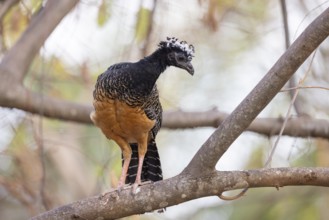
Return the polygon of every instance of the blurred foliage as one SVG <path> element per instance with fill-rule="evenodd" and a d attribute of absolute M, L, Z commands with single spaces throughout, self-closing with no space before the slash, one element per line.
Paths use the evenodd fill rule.
<path fill-rule="evenodd" d="M 32 64 L 32 68 L 27 76 L 25 80 L 25 84 L 34 91 L 60 98 L 60 97 L 64 98 L 68 100 L 73 100 L 77 98 L 87 87 L 89 82 L 84 79 L 81 74 L 89 75 L 89 73 L 83 73 L 88 70 L 73 68 L 64 63 L 59 57 L 53 56 L 47 59 L 38 55 Z"/>
<path fill-rule="evenodd" d="M 136 27 L 135 32 L 135 36 L 136 40 L 140 42 L 141 41 L 146 38 L 149 28 L 151 20 L 150 20 L 152 12 L 149 9 L 141 7 L 138 12 L 137 19 Z"/>
<path fill-rule="evenodd" d="M 175 109 L 180 108 L 204 110 L 217 106 L 220 110 L 231 111 L 268 68 L 263 62 L 275 60 L 279 53 L 272 48 L 267 50 L 262 42 L 269 40 L 265 37 L 282 24 L 270 22 L 281 20 L 274 8 L 279 1 L 246 0 L 242 1 L 236 0 L 154 1 L 157 5 L 157 11 L 148 5 L 146 1 L 140 1 L 134 10 L 129 10 L 136 2 L 118 0 L 100 0 L 93 2 L 81 1 L 76 13 L 69 18 L 78 24 L 86 14 L 96 8 L 93 24 L 98 27 L 97 32 L 91 34 L 88 26 L 86 31 L 76 37 L 73 32 L 78 30 L 71 26 L 64 30 L 74 36 L 80 47 L 90 49 L 101 47 L 100 53 L 103 57 L 97 57 L 91 52 L 81 63 L 75 56 L 73 64 L 60 55 L 41 52 L 35 59 L 24 82 L 27 87 L 35 91 L 61 99 L 84 103 L 91 103 L 93 85 L 99 73 L 107 66 L 115 62 L 140 58 L 141 51 L 146 51 L 144 47 L 155 48 L 159 38 L 176 35 L 196 45 L 196 56 L 193 62 L 197 71 L 193 78 L 184 74 L 172 74 L 173 70 L 162 76 L 158 86 L 162 94 L 161 100 L 165 109 Z M 44 210 L 41 194 L 41 178 L 45 178 L 46 201 L 53 207 L 105 191 L 116 185 L 121 169 L 121 152 L 114 142 L 107 140 L 97 128 L 38 117 L 25 114 L 13 122 L 9 120 L 11 135 L 7 145 L 0 155 L 0 219 L 22 219 L 24 215 L 31 215 Z M 308 187 L 284 187 L 278 192 L 274 189 L 250 189 L 245 197 L 237 201 L 194 207 L 178 219 L 316 219 L 320 220 L 325 219 L 328 208 L 329 198 L 322 188 Z M 180 172 L 171 167 L 177 167 L 183 156 L 189 159 L 209 135 L 209 129 L 201 129 L 196 132 L 183 131 L 163 132 L 159 137 L 161 157 L 167 159 L 162 162 L 170 175 Z M 10 10 L 1 22 L 2 28 L 3 48 L 10 48 L 24 31 L 31 19 L 41 8 L 42 0 L 23 0 Z M 328 142 L 319 140 L 313 141 L 307 140 L 295 148 L 289 145 L 294 153 L 291 158 L 283 158 L 292 166 L 328 166 Z M 268 140 L 260 138 L 254 143 L 243 143 L 243 147 L 250 147 L 250 157 L 246 159 L 244 169 L 262 168 L 267 152 Z M 286 107 L 289 103 L 288 96 L 281 95 L 267 113 L 277 116 L 286 111 Z M 134 216 L 125 219 L 175 219 L 166 214 Z M 257 76 L 252 69 L 245 69 L 244 62 L 251 66 L 258 65 L 261 73 Z M 261 43 L 260 49 L 271 55 L 264 60 L 255 51 Z M 105 38 L 95 41 L 91 36 L 97 36 L 100 32 Z M 327 60 L 328 54 L 324 49 L 321 53 L 323 61 Z M 317 74 L 317 79 L 322 82 L 327 82 L 321 77 L 328 77 Z M 42 174 L 42 160 L 45 166 L 45 175 Z M 328 112 L 323 106 L 319 111 Z M 89 9 L 83 12 L 83 5 Z M 181 156 L 173 157 L 172 152 Z M 305 107 L 312 104 L 305 102 Z M 171 214 L 171 207 L 166 211 Z M 40 152 L 41 147 L 43 152 L 42 158 Z M 298 5 L 301 1 L 293 1 Z M 241 75 L 249 75 L 250 79 Z M 82 41 L 86 37 L 86 43 Z"/>
<path fill-rule="evenodd" d="M 2 22 L 2 34 L 4 39 L 3 41 L 5 45 L 3 47 L 8 48 L 12 46 L 17 40 L 26 28 L 28 24 L 30 19 L 28 14 L 24 12 L 24 10 L 20 5 L 16 5 L 18 6 L 15 6 L 7 13 Z"/>
<path fill-rule="evenodd" d="M 97 21 L 99 26 L 104 26 L 109 19 L 111 15 L 110 13 L 111 9 L 111 1 L 102 0 L 100 5 L 99 7 Z"/>

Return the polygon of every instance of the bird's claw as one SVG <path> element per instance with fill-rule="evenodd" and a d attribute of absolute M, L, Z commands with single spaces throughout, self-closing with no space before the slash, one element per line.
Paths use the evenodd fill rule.
<path fill-rule="evenodd" d="M 147 185 L 153 183 L 153 181 L 147 180 L 149 181 L 145 181 L 139 184 L 140 186 L 145 185 Z"/>
<path fill-rule="evenodd" d="M 132 189 L 132 194 L 134 194 L 134 195 L 138 193 L 140 190 L 139 185 L 141 184 L 137 183 L 134 183 Z"/>
<path fill-rule="evenodd" d="M 140 193 L 140 189 L 139 186 L 147 185 L 153 183 L 152 181 L 147 181 L 139 183 L 134 183 L 133 186 L 132 192 L 134 195 L 138 193 L 139 191 Z"/>
<path fill-rule="evenodd" d="M 121 191 L 129 188 L 132 186 L 129 184 L 121 184 L 119 183 L 116 190 L 119 192 L 121 192 Z"/>
<path fill-rule="evenodd" d="M 117 187 L 117 191 L 120 192 L 121 192 L 124 186 L 125 185 L 121 182 L 120 181 Z"/>

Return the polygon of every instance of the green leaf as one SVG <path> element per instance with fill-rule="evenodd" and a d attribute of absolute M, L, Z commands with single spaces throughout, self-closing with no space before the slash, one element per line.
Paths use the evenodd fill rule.
<path fill-rule="evenodd" d="M 98 25 L 102 27 L 103 26 L 104 26 L 110 17 L 110 13 L 109 11 L 110 5 L 109 1 L 103 0 L 102 1 L 102 2 L 100 6 L 99 7 L 98 15 L 97 19 Z"/>
<path fill-rule="evenodd" d="M 141 7 L 138 13 L 137 18 L 135 33 L 135 37 L 139 42 L 146 38 L 148 31 L 149 26 L 151 21 L 150 20 L 151 14 L 151 10 Z"/>

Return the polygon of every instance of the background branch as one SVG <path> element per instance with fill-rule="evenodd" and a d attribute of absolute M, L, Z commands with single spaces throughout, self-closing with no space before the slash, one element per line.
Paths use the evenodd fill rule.
<path fill-rule="evenodd" d="M 164 112 L 163 128 L 176 129 L 188 128 L 203 127 L 218 127 L 229 115 L 229 114 L 213 109 L 213 110 L 202 112 L 171 111 Z M 287 122 L 286 126 L 283 132 L 283 135 L 291 136 L 296 137 L 319 137 L 329 139 L 329 124 L 327 120 L 315 119 L 307 117 L 300 117 L 296 118 L 290 118 Z M 249 131 L 268 136 L 278 135 L 282 126 L 284 119 L 282 118 L 256 118 L 250 125 L 246 130 Z"/>
<path fill-rule="evenodd" d="M 43 115 L 50 118 L 54 118 L 66 121 L 73 121 L 83 123 L 87 123 L 91 124 L 91 119 L 90 121 L 89 115 L 92 110 L 92 106 L 88 105 L 80 104 L 48 96 L 33 92 L 21 85 L 14 82 L 13 84 L 7 83 L 5 87 L 0 86 L 0 105 L 3 107 L 13 108 L 17 108 L 31 113 L 38 114 L 40 113 L 40 106 L 43 106 Z M 46 99 L 47 105 L 42 105 L 44 100 Z M 4 80 L 3 84 L 6 84 Z M 10 86 L 10 89 L 6 88 Z"/>

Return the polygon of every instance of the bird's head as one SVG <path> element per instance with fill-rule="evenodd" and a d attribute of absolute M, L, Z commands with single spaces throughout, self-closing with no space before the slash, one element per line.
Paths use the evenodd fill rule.
<path fill-rule="evenodd" d="M 194 74 L 194 69 L 191 63 L 192 59 L 194 55 L 194 46 L 192 45 L 188 45 L 187 42 L 183 41 L 178 41 L 178 39 L 173 37 L 171 38 L 167 37 L 167 41 L 161 41 L 159 44 L 159 48 L 165 49 L 167 52 L 167 57 L 169 64 L 169 65 L 174 66 L 181 68 L 185 70 L 192 75 Z"/>

